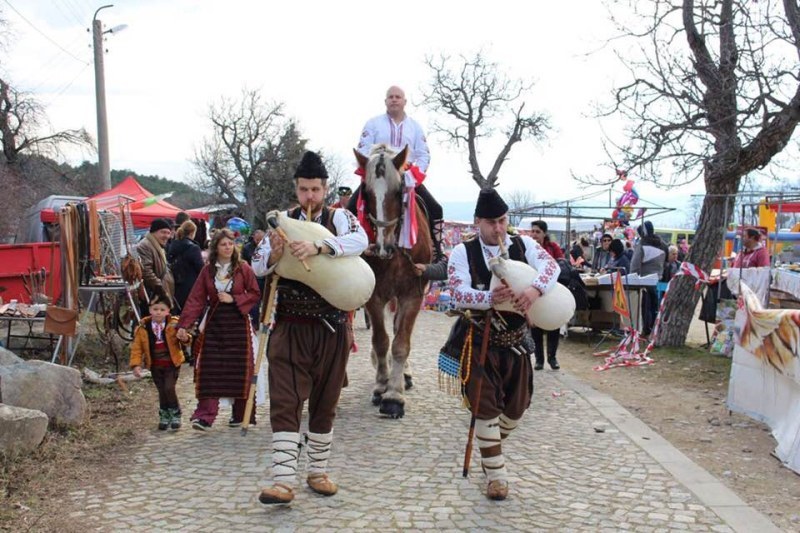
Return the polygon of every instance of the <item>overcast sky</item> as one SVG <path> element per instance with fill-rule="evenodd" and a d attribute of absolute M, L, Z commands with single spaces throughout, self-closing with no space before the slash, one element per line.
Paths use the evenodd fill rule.
<path fill-rule="evenodd" d="M 405 89 L 410 103 L 406 111 L 426 128 L 434 117 L 415 105 L 430 73 L 423 62 L 426 54 L 472 54 L 480 48 L 512 77 L 536 82 L 528 105 L 549 114 L 554 128 L 548 140 L 540 144 L 518 143 L 501 171 L 499 190 L 505 196 L 516 190 L 531 190 L 537 202 L 565 200 L 593 190 L 572 181 L 570 172 L 610 177 L 601 147 L 602 128 L 591 116 L 593 102 L 607 100 L 613 79 L 623 71 L 609 53 L 586 54 L 600 47 L 611 31 L 604 8 L 595 0 L 568 2 L 457 1 L 353 2 L 262 2 L 238 0 L 122 0 L 98 14 L 106 29 L 127 23 L 127 30 L 106 36 L 105 66 L 111 166 L 183 181 L 191 179 L 193 149 L 210 130 L 206 117 L 209 104 L 223 96 L 238 97 L 243 87 L 260 90 L 265 98 L 285 102 L 287 112 L 296 119 L 311 148 L 339 155 L 348 166 L 365 120 L 384 111 L 383 99 L 386 88 L 395 83 Z M 94 11 L 104 3 L 85 0 L 4 0 L 0 6 L 13 31 L 1 69 L 13 84 L 36 95 L 45 106 L 55 129 L 84 127 L 96 135 L 96 113 L 90 27 Z M 469 177 L 465 150 L 457 150 L 430 135 L 432 160 L 426 184 L 440 201 L 474 201 L 479 188 Z M 668 193 L 638 179 L 636 186 L 642 200 L 685 208 L 690 194 L 702 192 L 702 183 Z M 481 166 L 487 173 L 499 148 L 497 142 L 481 144 Z M 661 218 L 661 225 L 681 223 L 687 214 L 683 210 Z M 81 154 L 70 154 L 73 163 L 81 160 Z M 619 126 L 604 124 L 606 132 Z M 608 203 L 608 193 L 597 202 Z M 87 152 L 82 158 L 97 159 Z"/>

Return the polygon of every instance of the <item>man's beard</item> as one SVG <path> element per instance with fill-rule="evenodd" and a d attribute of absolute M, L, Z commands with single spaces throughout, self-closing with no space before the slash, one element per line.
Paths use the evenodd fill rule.
<path fill-rule="evenodd" d="M 308 213 L 309 209 L 312 213 L 319 211 L 323 204 L 323 202 L 319 202 L 309 201 L 304 205 L 302 205 L 303 211 L 307 213 Z"/>

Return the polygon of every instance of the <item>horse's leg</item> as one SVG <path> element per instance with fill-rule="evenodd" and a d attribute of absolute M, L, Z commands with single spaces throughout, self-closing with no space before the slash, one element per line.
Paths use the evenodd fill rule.
<path fill-rule="evenodd" d="M 389 377 L 387 358 L 387 354 L 389 347 L 389 338 L 385 328 L 384 311 L 385 302 L 381 301 L 377 297 L 373 296 L 365 306 L 365 311 L 371 324 L 372 334 L 372 340 L 371 359 L 376 371 L 376 377 L 375 386 L 373 390 L 372 401 L 373 405 L 379 405 L 382 396 L 386 390 Z"/>
<path fill-rule="evenodd" d="M 401 418 L 404 414 L 404 368 L 410 352 L 410 342 L 414 324 L 420 309 L 421 297 L 411 297 L 398 300 L 397 316 L 396 320 L 397 328 L 392 344 L 392 362 L 387 389 L 382 398 L 380 405 L 380 412 L 394 418 Z"/>
<path fill-rule="evenodd" d="M 404 387 L 406 391 L 413 387 L 413 382 L 412 371 L 410 362 L 407 358 L 404 368 Z M 399 328 L 400 313 L 395 313 L 393 320 L 393 335 L 396 336 Z"/>

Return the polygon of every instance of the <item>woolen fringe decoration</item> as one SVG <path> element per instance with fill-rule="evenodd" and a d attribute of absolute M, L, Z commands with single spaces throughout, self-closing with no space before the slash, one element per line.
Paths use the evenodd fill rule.
<path fill-rule="evenodd" d="M 471 365 L 473 350 L 473 325 L 471 322 L 458 360 L 443 352 L 439 353 L 438 364 L 438 380 L 439 390 L 450 396 L 462 396 L 462 403 L 465 407 L 469 407 L 465 386 L 469 379 L 471 371 Z M 464 371 L 462 376 L 462 368 Z"/>

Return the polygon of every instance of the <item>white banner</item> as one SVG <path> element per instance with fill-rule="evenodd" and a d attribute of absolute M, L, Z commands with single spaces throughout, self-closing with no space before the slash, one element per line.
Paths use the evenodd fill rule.
<path fill-rule="evenodd" d="M 775 452 L 776 456 L 789 468 L 800 474 L 800 359 L 798 353 L 800 346 L 800 310 L 762 310 L 758 299 L 746 285 L 742 283 L 742 294 L 736 320 L 737 342 L 734 348 L 727 403 L 731 410 L 745 414 L 768 425 L 778 443 Z"/>

